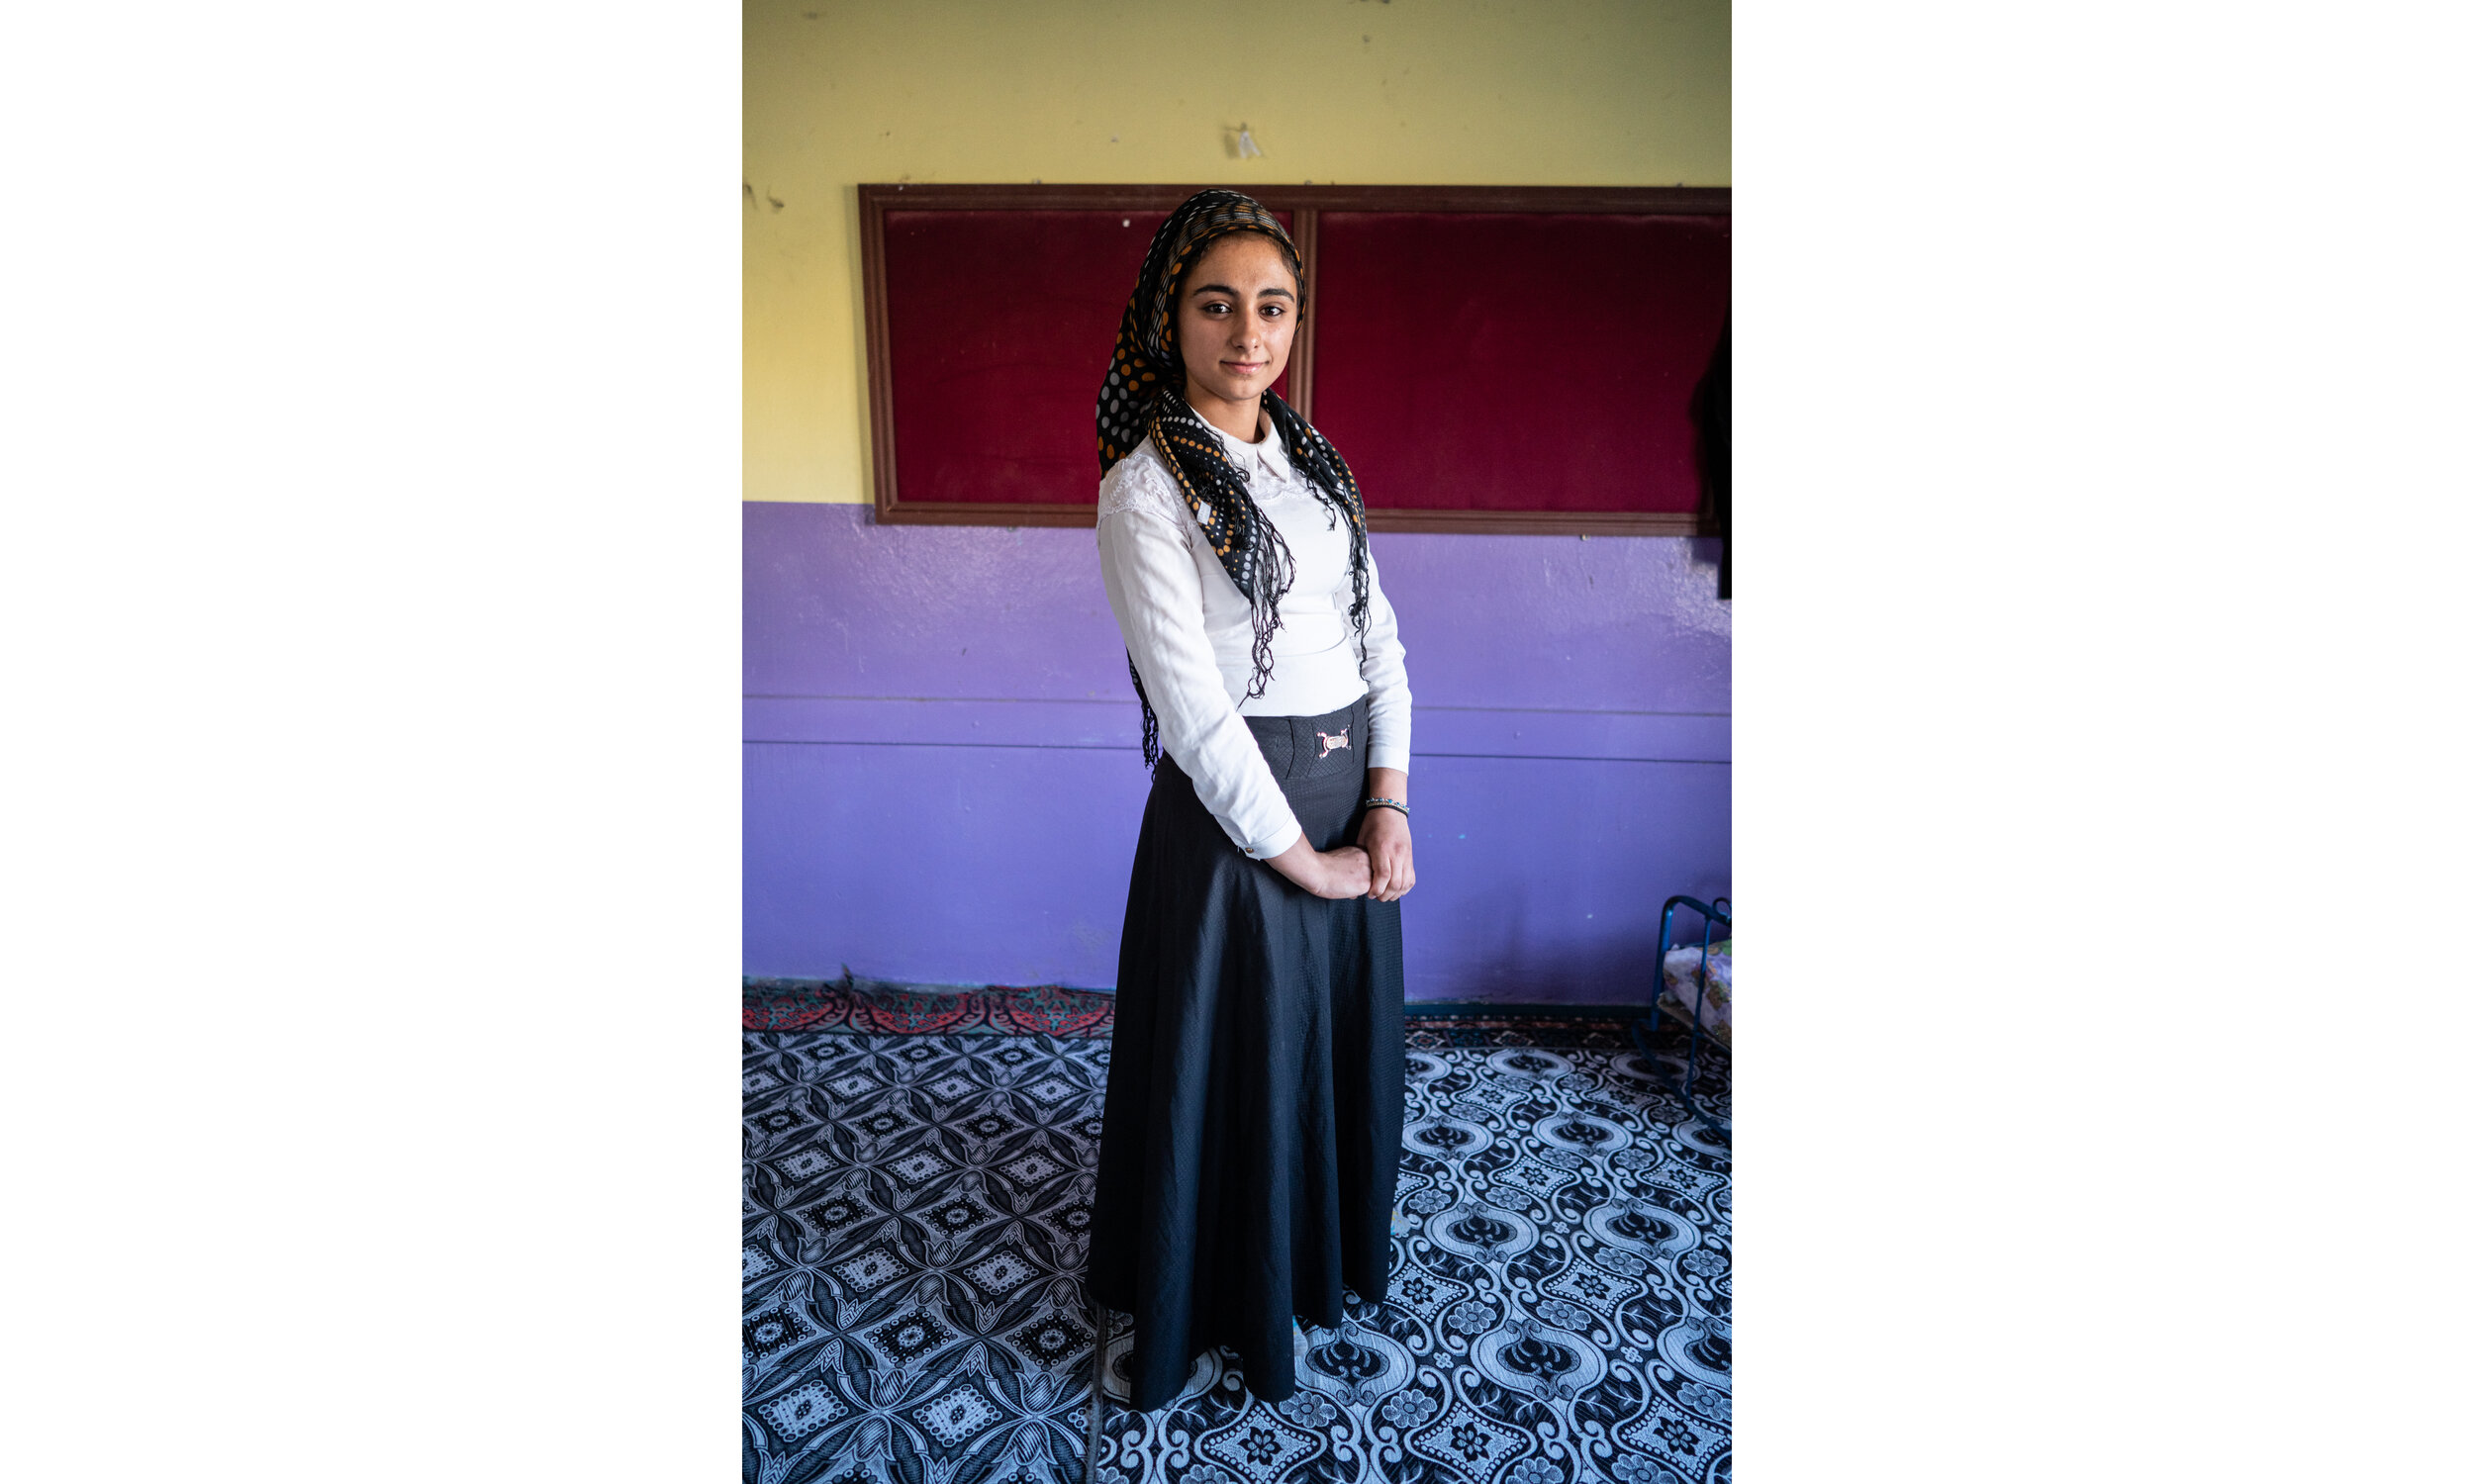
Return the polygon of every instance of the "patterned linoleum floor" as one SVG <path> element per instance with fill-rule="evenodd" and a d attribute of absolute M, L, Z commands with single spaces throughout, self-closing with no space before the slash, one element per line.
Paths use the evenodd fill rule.
<path fill-rule="evenodd" d="M 1730 1479 L 1730 1177 L 1725 1134 L 1687 1116 L 1672 1091 L 1682 1044 L 1662 1038 L 1657 1067 L 1632 1051 L 1582 1046 L 1446 1045 L 1502 1036 L 1413 1034 L 1400 1194 L 1415 1231 L 1397 1240 L 1389 1294 L 1321 1332 L 1294 1397 L 1275 1409 L 1248 1396 L 1234 1356 L 1207 1352 L 1175 1405 L 1146 1416 L 1123 1407 L 1121 1316 L 1097 1477 L 1113 1484 L 1328 1484 L 1373 1480 L 1472 1484 L 1709 1484 Z M 1107 1042 L 1097 1038 L 764 1031 L 745 1035 L 744 1478 L 752 1484 L 989 1484 L 1083 1479 L 1093 1337 L 1081 1290 Z M 1726 1061 L 1705 1045 L 1695 1096 L 1705 1114 L 1727 1116 Z"/>

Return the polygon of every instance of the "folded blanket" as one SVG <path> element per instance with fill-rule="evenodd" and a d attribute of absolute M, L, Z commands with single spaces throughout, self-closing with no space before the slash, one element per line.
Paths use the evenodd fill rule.
<path fill-rule="evenodd" d="M 1706 974 L 1706 997 L 1703 993 L 1702 949 L 1697 945 L 1671 949 L 1665 959 L 1664 970 L 1666 992 L 1680 1014 L 1697 1016 L 1704 1029 L 1731 1048 L 1732 981 L 1731 983 L 1731 939 L 1711 944 L 1708 952 Z"/>

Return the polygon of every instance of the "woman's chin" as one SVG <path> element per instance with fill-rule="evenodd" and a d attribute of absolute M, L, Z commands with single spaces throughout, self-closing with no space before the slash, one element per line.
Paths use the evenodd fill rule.
<path fill-rule="evenodd" d="M 1206 389 L 1223 401 L 1242 402 L 1257 398 L 1271 385 L 1273 378 L 1267 375 L 1256 375 L 1242 378 L 1219 377 L 1206 384 Z"/>

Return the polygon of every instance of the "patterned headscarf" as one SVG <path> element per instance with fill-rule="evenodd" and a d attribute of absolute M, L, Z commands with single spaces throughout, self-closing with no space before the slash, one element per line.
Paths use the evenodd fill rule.
<path fill-rule="evenodd" d="M 1121 322 L 1115 347 L 1096 405 L 1097 446 L 1102 475 L 1148 436 L 1165 459 L 1227 574 L 1253 609 L 1253 671 L 1245 698 L 1261 696 L 1271 675 L 1271 638 L 1280 626 L 1278 606 L 1293 579 L 1293 562 L 1281 536 L 1247 492 L 1247 475 L 1184 399 L 1185 367 L 1176 342 L 1176 320 L 1185 275 L 1213 240 L 1236 232 L 1259 232 L 1280 246 L 1303 289 L 1295 244 L 1271 211 L 1242 193 L 1214 188 L 1189 197 L 1155 233 Z M 1363 643 L 1369 609 L 1368 544 L 1362 498 L 1349 467 L 1328 440 L 1268 388 L 1261 404 L 1293 467 L 1305 474 L 1336 519 L 1345 514 L 1350 526 L 1353 597 L 1350 615 Z M 1156 767 L 1159 755 L 1156 719 L 1129 655 L 1128 665 L 1143 708 L 1145 763 Z"/>

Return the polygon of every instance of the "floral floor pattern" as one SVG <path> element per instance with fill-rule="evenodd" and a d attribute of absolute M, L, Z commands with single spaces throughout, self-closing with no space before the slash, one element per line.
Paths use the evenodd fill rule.
<path fill-rule="evenodd" d="M 1110 1339 L 1111 1389 L 1095 1475 L 1109 1484 L 1719 1484 L 1730 1479 L 1730 1173 L 1726 1132 L 1687 1116 L 1674 1093 L 1684 1043 L 1663 1035 L 1647 1056 L 1585 1020 L 1457 1034 L 1413 1020 L 1400 1189 L 1405 1218 L 1388 1294 L 1311 1336 L 1296 1394 L 1276 1409 L 1253 1399 L 1233 1354 L 1206 1352 L 1175 1404 L 1149 1415 L 1125 1407 L 1123 1316 Z M 744 1388 L 745 1484 L 999 1484 L 1007 1479 L 1067 1484 L 1084 1479 L 1094 1335 L 1081 1290 L 1108 1042 L 1094 1035 L 890 1034 L 772 1029 L 745 1033 Z M 1728 1064 L 1704 1043 L 1693 1092 L 1703 1114 L 1726 1117 Z"/>

